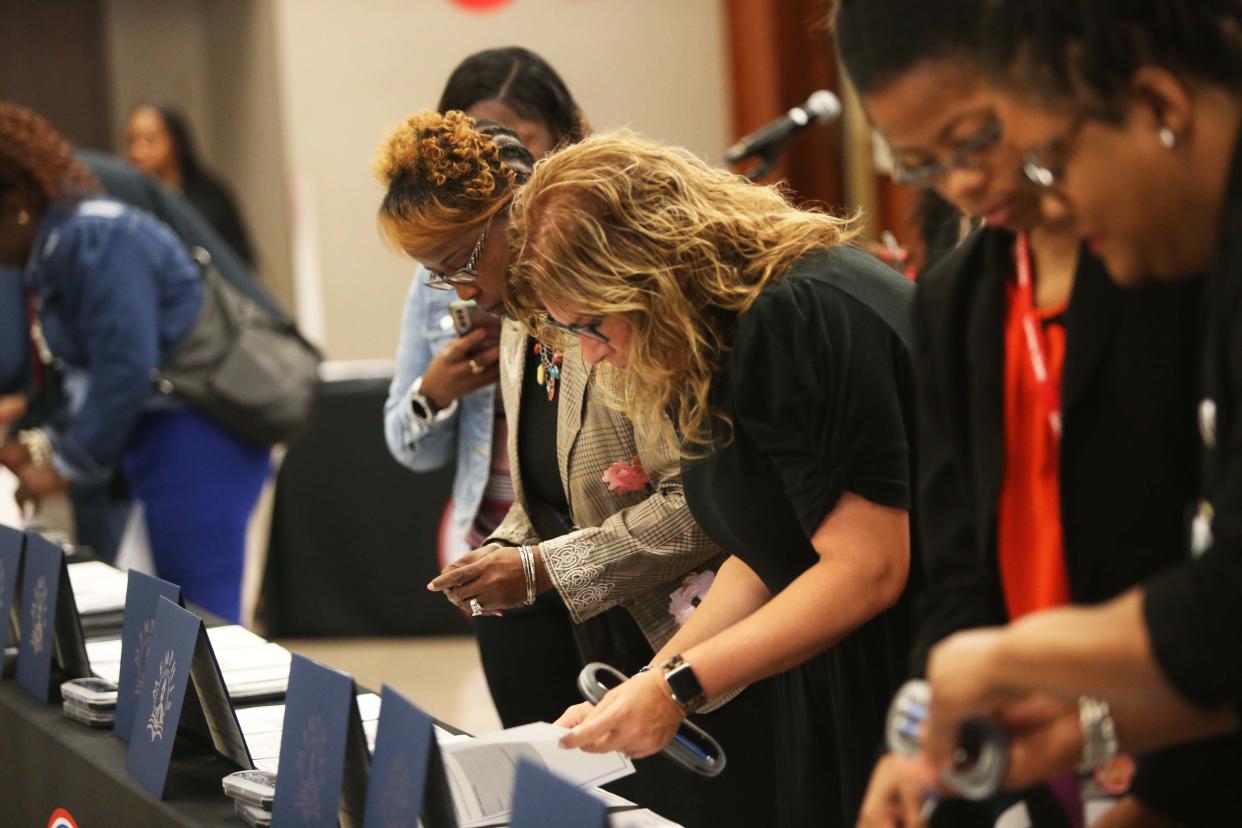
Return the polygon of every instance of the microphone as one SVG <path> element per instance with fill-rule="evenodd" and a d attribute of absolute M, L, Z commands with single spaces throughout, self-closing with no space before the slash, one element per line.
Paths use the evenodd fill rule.
<path fill-rule="evenodd" d="M 783 115 L 742 139 L 727 150 L 725 157 L 726 163 L 735 164 L 750 156 L 767 153 L 780 147 L 798 132 L 816 123 L 829 123 L 839 118 L 842 113 L 841 101 L 831 91 L 820 90 L 813 93 L 802 105 L 793 108 Z"/>

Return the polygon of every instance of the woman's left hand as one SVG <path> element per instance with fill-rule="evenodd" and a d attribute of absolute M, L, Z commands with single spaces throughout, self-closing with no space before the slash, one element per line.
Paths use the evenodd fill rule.
<path fill-rule="evenodd" d="M 480 606 L 491 615 L 501 610 L 522 606 L 526 599 L 526 580 L 518 548 L 492 545 L 470 552 L 445 568 L 440 575 L 428 584 L 429 590 L 442 592 L 455 605 L 468 613 L 471 599 L 477 600 Z"/>
<path fill-rule="evenodd" d="M 563 748 L 576 748 L 595 753 L 622 751 L 635 759 L 655 754 L 672 740 L 684 716 L 681 707 L 674 702 L 662 675 L 656 670 L 641 673 L 608 692 L 597 706 L 559 742 Z"/>

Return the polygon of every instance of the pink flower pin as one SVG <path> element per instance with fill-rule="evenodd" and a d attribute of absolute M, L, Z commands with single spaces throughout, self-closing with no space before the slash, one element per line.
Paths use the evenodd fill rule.
<path fill-rule="evenodd" d="M 629 493 L 641 490 L 649 484 L 649 477 L 645 472 L 640 458 L 636 456 L 630 461 L 619 461 L 613 464 L 604 472 L 602 479 L 608 486 L 610 491 L 624 493 Z"/>

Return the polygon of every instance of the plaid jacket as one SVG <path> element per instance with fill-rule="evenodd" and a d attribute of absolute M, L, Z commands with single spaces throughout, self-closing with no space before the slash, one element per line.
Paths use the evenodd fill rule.
<path fill-rule="evenodd" d="M 682 494 L 679 447 L 670 423 L 662 434 L 638 434 L 624 414 L 588 397 L 592 371 L 576 348 L 565 352 L 557 394 L 558 414 L 557 459 L 575 530 L 559 538 L 538 538 L 527 516 L 517 446 L 520 423 L 521 385 L 529 350 L 525 333 L 518 324 L 507 320 L 502 329 L 500 348 L 500 385 L 508 427 L 508 451 L 515 496 L 513 507 L 492 536 L 513 543 L 538 544 L 551 579 L 577 624 L 620 604 L 626 606 L 656 652 L 670 639 L 679 627 L 670 609 L 674 594 L 688 579 L 709 570 L 714 572 L 727 556 L 693 520 Z M 610 491 L 602 476 L 616 461 L 631 462 L 638 456 L 650 483 L 635 492 Z"/>

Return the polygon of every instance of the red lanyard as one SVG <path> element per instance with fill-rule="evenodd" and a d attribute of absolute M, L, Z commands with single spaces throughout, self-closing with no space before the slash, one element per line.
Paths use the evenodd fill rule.
<path fill-rule="evenodd" d="M 47 387 L 44 358 L 46 345 L 42 335 L 41 325 L 38 315 L 37 300 L 34 291 L 27 291 L 28 330 L 30 335 L 32 377 L 35 390 L 41 392 Z"/>
<path fill-rule="evenodd" d="M 1049 375 L 1048 362 L 1045 356 L 1041 334 L 1041 322 L 1035 305 L 1030 247 L 1028 233 L 1018 234 L 1015 245 L 1015 255 L 1017 286 L 1015 299 L 1021 318 L 1024 337 L 1033 374 L 1047 413 L 1050 430 L 1055 442 L 1060 440 L 1062 427 L 1060 387 Z"/>

